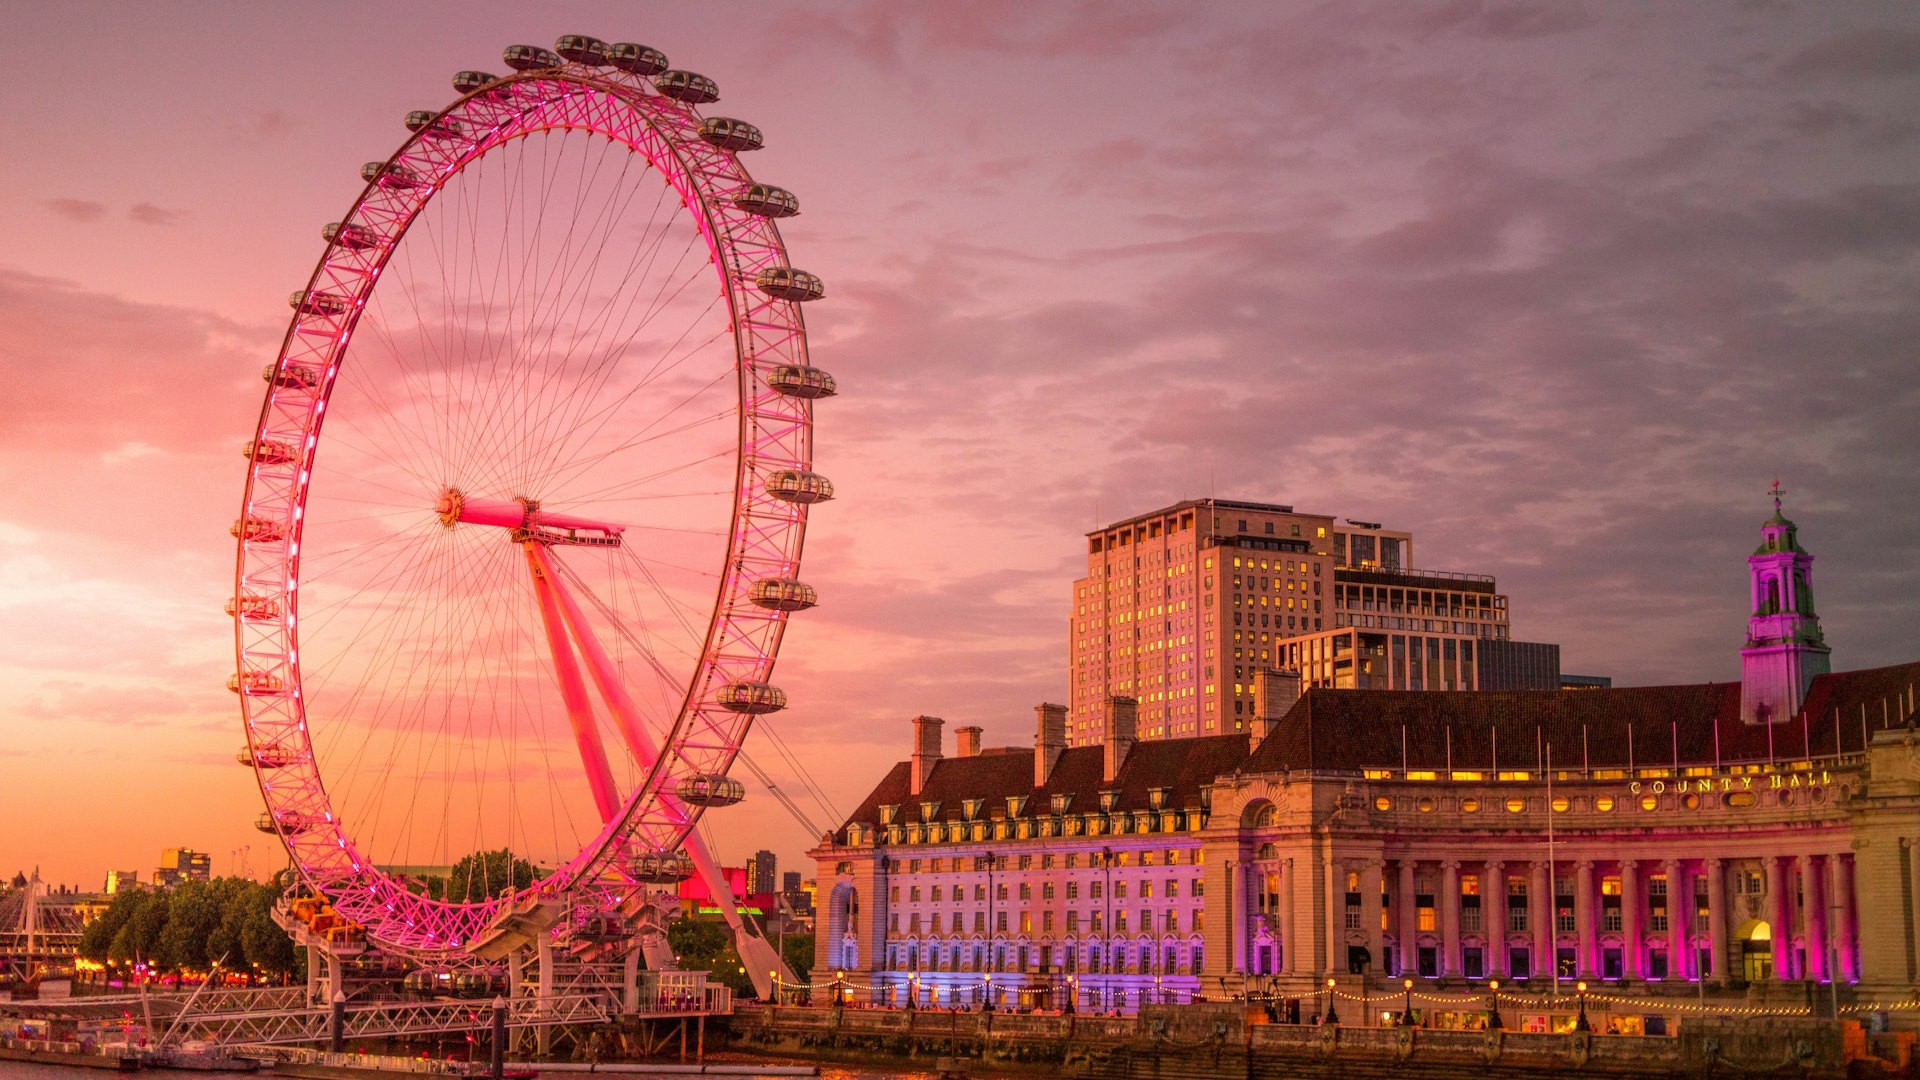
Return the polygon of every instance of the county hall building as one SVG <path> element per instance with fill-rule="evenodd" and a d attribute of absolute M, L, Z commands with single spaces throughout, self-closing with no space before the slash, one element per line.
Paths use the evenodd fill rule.
<path fill-rule="evenodd" d="M 1585 981 L 1593 1008 L 1623 1030 L 1658 1029 L 1705 1001 L 1715 1008 L 1798 1007 L 1818 997 L 1865 1008 L 1911 1000 L 1920 981 L 1920 734 L 1913 725 L 1920 664 L 1832 674 L 1813 602 L 1810 556 L 1777 505 L 1749 562 L 1750 615 L 1739 684 L 1524 691 L 1339 688 L 1245 654 L 1262 643 L 1241 638 L 1237 692 L 1165 697 L 1195 706 L 1196 733 L 1143 738 L 1144 708 L 1136 694 L 1105 693 L 1096 714 L 1041 704 L 1032 746 L 982 748 L 980 728 L 962 727 L 948 752 L 939 718 L 914 718 L 911 748 L 816 851 L 821 902 L 815 974 L 855 1001 L 1130 1011 L 1143 1002 L 1265 994 L 1309 1016 L 1333 1004 L 1344 1023 L 1371 1022 L 1414 981 L 1415 1005 L 1442 1023 L 1472 1023 L 1493 980 L 1513 995 L 1508 1023 L 1541 1029 L 1571 1023 L 1572 1005 L 1544 1001 Z M 1274 558 L 1308 602 L 1318 564 L 1322 606 L 1346 561 L 1202 542 L 1168 560 L 1192 562 L 1198 596 L 1233 574 L 1223 559 L 1267 559 L 1270 597 Z M 1276 516 L 1274 538 L 1289 541 L 1326 523 Z M 1477 642 L 1504 619 L 1462 619 Z M 1151 723 L 1164 732 L 1190 715 L 1164 708 Z M 1215 649 L 1231 649 L 1231 622 L 1214 622 Z M 1181 689 L 1129 675 L 1136 693 Z M 1199 605 L 1189 632 L 1206 633 L 1206 606 Z M 1127 664 L 1110 646 L 1099 665 Z"/>

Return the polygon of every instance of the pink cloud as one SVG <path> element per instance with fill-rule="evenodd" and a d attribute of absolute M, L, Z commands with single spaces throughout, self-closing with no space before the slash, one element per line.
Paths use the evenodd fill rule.
<path fill-rule="evenodd" d="M 68 220 L 80 223 L 91 223 L 99 221 L 105 216 L 106 208 L 104 204 L 96 201 L 67 197 L 45 199 L 43 204 L 54 213 Z"/>

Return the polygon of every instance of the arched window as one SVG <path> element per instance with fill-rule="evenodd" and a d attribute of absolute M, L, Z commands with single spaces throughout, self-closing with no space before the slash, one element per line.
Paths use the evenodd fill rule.
<path fill-rule="evenodd" d="M 1765 614 L 1777 614 L 1780 610 L 1779 583 L 1777 578 L 1767 578 L 1768 599 Z"/>

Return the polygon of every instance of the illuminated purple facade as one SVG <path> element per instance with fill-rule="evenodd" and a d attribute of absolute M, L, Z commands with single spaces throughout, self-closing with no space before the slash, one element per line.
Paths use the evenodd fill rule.
<path fill-rule="evenodd" d="M 959 757 L 941 757 L 938 719 L 917 719 L 914 759 L 899 763 L 816 852 L 824 901 L 816 971 L 857 1000 L 1105 1010 L 1204 996 L 1269 995 L 1310 1014 L 1333 1001 L 1346 1022 L 1380 1022 L 1381 1002 L 1409 993 L 1443 1023 L 1472 1027 L 1497 979 L 1518 1026 L 1546 1031 L 1572 1023 L 1571 990 L 1589 982 L 1589 1006 L 1626 1030 L 1673 1022 L 1698 1005 L 1788 1013 L 1806 1009 L 1810 989 L 1857 1010 L 1909 996 L 1920 979 L 1920 736 L 1913 724 L 1920 663 L 1828 674 L 1794 527 L 1776 514 L 1755 559 L 1753 685 L 1722 684 L 1545 691 L 1425 692 L 1304 687 L 1294 672 L 1258 672 L 1250 731 L 1183 739 L 1137 740 L 1134 702 L 1108 698 L 1100 744 L 1066 747 L 1066 709 L 1040 705 L 1033 747 L 979 750 L 977 730 L 963 729 Z M 1777 704 L 1767 723 L 1751 722 L 1754 693 Z"/>

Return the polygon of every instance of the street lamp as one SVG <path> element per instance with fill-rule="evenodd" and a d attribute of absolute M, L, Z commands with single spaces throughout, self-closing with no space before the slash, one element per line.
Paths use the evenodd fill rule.
<path fill-rule="evenodd" d="M 1325 982 L 1327 994 L 1327 1006 L 1324 1013 L 1324 1022 L 1329 1025 L 1337 1025 L 1339 1021 L 1335 999 L 1336 979 L 1330 975 Z"/>
<path fill-rule="evenodd" d="M 1403 983 L 1405 997 L 1401 1022 L 1401 1026 L 1413 1026 L 1413 1017 L 1411 1005 L 1411 992 L 1414 982 L 1412 978 L 1404 978 Z"/>
<path fill-rule="evenodd" d="M 835 982 L 834 997 L 834 1004 L 837 1009 L 845 1006 L 845 992 L 844 985 L 845 971 L 837 968 L 834 973 Z"/>
<path fill-rule="evenodd" d="M 1068 996 L 1063 1010 L 1065 1014 L 1071 1015 L 1075 1013 L 1078 990 L 1077 975 L 1068 975 Z"/>
<path fill-rule="evenodd" d="M 1590 1032 L 1591 1028 L 1586 1013 L 1585 998 L 1588 984 L 1583 980 L 1576 983 L 1576 989 L 1578 996 L 1578 1013 L 1574 1028 L 1575 1032 Z"/>
<path fill-rule="evenodd" d="M 1490 992 L 1489 1003 L 1490 1013 L 1488 1026 L 1490 1030 L 1499 1030 L 1504 1026 L 1499 1012 L 1498 1001 L 1498 991 L 1500 987 L 1499 979 L 1492 979 L 1489 984 Z"/>
<path fill-rule="evenodd" d="M 989 1013 L 994 1012 L 994 1003 L 992 987 L 992 972 L 990 971 L 984 975 L 985 993 L 985 1001 L 984 1012 Z"/>
<path fill-rule="evenodd" d="M 918 975 L 917 971 L 910 974 L 909 981 L 910 992 L 907 1004 L 907 1008 L 910 1012 L 917 1008 L 918 993 Z"/>

